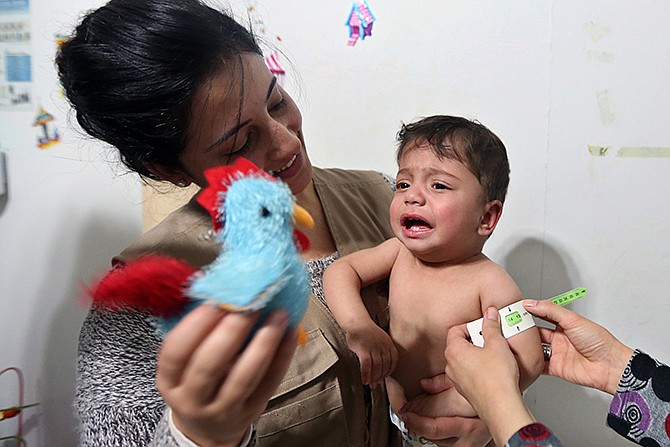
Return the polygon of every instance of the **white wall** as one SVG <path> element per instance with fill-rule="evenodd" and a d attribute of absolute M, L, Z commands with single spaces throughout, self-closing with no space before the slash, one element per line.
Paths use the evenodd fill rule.
<path fill-rule="evenodd" d="M 670 183 L 668 158 L 625 158 L 615 156 L 621 147 L 670 147 L 670 89 L 666 81 L 670 68 L 670 31 L 664 21 L 670 16 L 670 4 L 662 1 L 625 2 L 621 1 L 409 1 L 391 0 L 369 2 L 378 19 L 371 38 L 347 48 L 344 21 L 349 2 L 295 0 L 291 2 L 264 2 L 268 28 L 282 36 L 284 48 L 298 68 L 302 80 L 291 91 L 300 93 L 307 145 L 313 159 L 318 165 L 375 168 L 394 173 L 394 137 L 400 122 L 431 114 L 457 114 L 475 118 L 494 130 L 506 143 L 512 168 L 511 185 L 502 221 L 486 248 L 487 253 L 510 271 L 527 297 L 546 298 L 578 286 L 587 287 L 589 295 L 571 307 L 606 326 L 624 341 L 670 362 L 666 316 L 670 310 L 670 246 L 663 227 L 670 217 L 667 195 Z M 603 425 L 610 399 L 598 392 L 573 386 L 551 378 L 541 378 L 526 395 L 536 417 L 549 423 L 566 445 L 623 446 L 631 445 Z M 588 146 L 609 146 L 607 156 L 592 156 Z"/>
<path fill-rule="evenodd" d="M 141 232 L 141 195 L 138 180 L 109 165 L 109 151 L 96 145 L 68 129 L 67 109 L 59 93 L 52 61 L 55 49 L 54 34 L 69 30 L 80 10 L 92 7 L 93 2 L 32 0 L 31 8 L 34 107 L 26 112 L 0 111 L 0 148 L 7 153 L 9 185 L 9 196 L 0 203 L 0 369 L 12 366 L 21 368 L 26 376 L 26 403 L 39 402 L 40 406 L 24 411 L 24 435 L 29 446 L 76 446 L 72 406 L 78 332 L 87 307 L 82 299 L 83 286 L 97 273 L 109 267 L 110 258 Z M 65 141 L 45 150 L 36 147 L 37 128 L 31 127 L 40 104 L 54 116 Z M 12 374 L 0 376 L 0 408 L 16 405 L 16 380 Z M 16 434 L 16 419 L 0 422 L 0 437 Z"/>
<path fill-rule="evenodd" d="M 619 147 L 670 147 L 666 121 L 670 113 L 670 92 L 666 80 L 670 67 L 670 32 L 664 21 L 670 14 L 670 4 L 661 0 L 635 2 L 480 1 L 368 0 L 377 18 L 372 36 L 352 47 L 346 46 L 349 1 L 316 0 L 256 1 L 271 37 L 282 36 L 281 48 L 292 61 L 295 76 L 286 85 L 302 107 L 308 149 L 316 165 L 377 169 L 394 174 L 394 137 L 401 122 L 436 113 L 457 114 L 481 120 L 506 142 L 512 167 L 512 179 L 503 219 L 486 252 L 510 271 L 527 297 L 545 298 L 577 286 L 587 287 L 589 295 L 571 307 L 606 326 L 628 344 L 641 347 L 670 363 L 669 333 L 662 319 L 669 313 L 670 249 L 662 226 L 670 217 L 667 199 L 669 158 L 617 158 Z M 0 140 L 10 160 L 10 199 L 0 211 L 0 335 L 11 342 L 0 345 L 0 366 L 22 366 L 28 378 L 28 400 L 43 402 L 28 424 L 30 445 L 72 445 L 68 412 L 72 394 L 77 332 L 84 311 L 76 301 L 80 283 L 107 266 L 108 260 L 141 230 L 138 182 L 107 167 L 105 151 L 67 132 L 68 141 L 42 153 L 34 147 L 34 131 L 27 124 L 35 113 L 0 113 Z M 603 426 L 609 400 L 603 395 L 543 377 L 526 395 L 538 418 L 549 423 L 567 445 L 630 445 Z M 55 77 L 50 64 L 53 34 L 72 22 L 76 12 L 102 2 L 55 2 L 32 0 L 36 90 L 64 127 L 66 109 L 55 92 Z M 589 154 L 588 145 L 610 146 L 608 154 L 600 158 Z M 0 404 L 12 393 L 0 381 Z M 237 0 L 235 10 L 243 12 L 245 3 Z"/>

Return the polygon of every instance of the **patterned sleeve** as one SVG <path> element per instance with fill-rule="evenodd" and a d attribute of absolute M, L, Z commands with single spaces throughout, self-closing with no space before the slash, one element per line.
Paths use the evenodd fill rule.
<path fill-rule="evenodd" d="M 638 444 L 646 446 L 665 446 L 670 445 L 670 367 L 657 361 L 642 351 L 636 350 L 625 369 L 611 404 L 606 424 L 622 436 Z"/>
<path fill-rule="evenodd" d="M 560 442 L 546 426 L 540 423 L 533 423 L 522 428 L 511 437 L 505 445 L 505 447 L 558 447 L 564 447 Z"/>
<path fill-rule="evenodd" d="M 159 447 L 167 446 L 188 447 L 200 447 L 184 435 L 175 425 L 173 421 L 171 409 L 168 408 L 165 414 L 162 422 L 157 429 L 152 446 Z M 238 447 L 257 447 L 258 438 L 255 425 L 252 424 L 246 436 L 240 443 Z M 166 431 L 165 427 L 169 427 Z"/>
<path fill-rule="evenodd" d="M 389 186 L 392 191 L 395 191 L 396 186 L 395 183 L 395 178 L 389 175 L 380 172 L 379 174 L 382 176 Z"/>

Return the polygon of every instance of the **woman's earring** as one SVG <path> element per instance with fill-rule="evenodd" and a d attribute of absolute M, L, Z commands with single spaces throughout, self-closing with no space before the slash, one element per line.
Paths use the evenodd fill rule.
<path fill-rule="evenodd" d="M 177 186 L 179 187 L 183 187 L 182 188 L 187 186 L 187 182 L 184 180 L 180 180 L 177 182 Z"/>

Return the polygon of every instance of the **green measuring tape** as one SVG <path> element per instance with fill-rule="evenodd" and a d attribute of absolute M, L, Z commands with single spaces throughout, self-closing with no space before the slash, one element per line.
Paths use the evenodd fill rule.
<path fill-rule="evenodd" d="M 573 302 L 581 298 L 587 294 L 587 290 L 584 288 L 576 288 L 574 289 L 554 297 L 548 299 L 557 305 L 564 306 Z"/>
<path fill-rule="evenodd" d="M 499 314 L 501 318 L 506 324 L 501 324 L 501 330 L 504 337 L 508 338 L 535 326 L 535 322 L 532 315 L 523 307 L 523 299 L 500 309 Z M 564 306 L 573 302 L 585 296 L 588 291 L 584 288 L 577 288 L 548 299 L 557 305 Z M 483 317 L 479 319 L 466 324 L 472 343 L 476 346 L 482 347 L 484 342 L 481 330 L 483 321 Z"/>

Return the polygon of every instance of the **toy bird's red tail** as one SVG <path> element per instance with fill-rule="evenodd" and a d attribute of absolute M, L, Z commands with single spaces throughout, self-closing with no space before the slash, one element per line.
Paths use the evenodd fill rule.
<path fill-rule="evenodd" d="M 89 293 L 96 305 L 112 310 L 127 308 L 145 310 L 156 316 L 167 317 L 180 313 L 190 300 L 183 292 L 183 288 L 191 275 L 198 270 L 186 262 L 169 257 L 156 255 L 149 255 L 115 268 L 108 273 L 96 284 L 89 288 Z"/>

